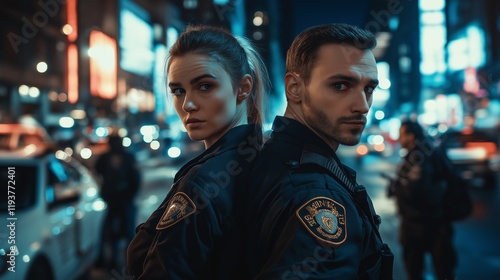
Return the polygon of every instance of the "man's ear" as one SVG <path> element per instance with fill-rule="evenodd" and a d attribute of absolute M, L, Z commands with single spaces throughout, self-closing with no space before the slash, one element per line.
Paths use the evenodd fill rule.
<path fill-rule="evenodd" d="M 285 75 L 284 79 L 285 91 L 287 100 L 292 102 L 295 103 L 300 103 L 302 100 L 302 91 L 301 89 L 303 85 L 303 81 L 301 77 L 297 74 L 289 72 L 288 71 Z"/>
<path fill-rule="evenodd" d="M 249 74 L 245 74 L 239 83 L 237 95 L 237 102 L 240 103 L 246 99 L 251 93 L 253 85 L 253 81 L 251 76 Z"/>

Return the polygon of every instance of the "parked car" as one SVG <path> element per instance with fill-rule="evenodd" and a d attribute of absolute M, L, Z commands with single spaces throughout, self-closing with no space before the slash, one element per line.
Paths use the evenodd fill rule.
<path fill-rule="evenodd" d="M 445 150 L 453 165 L 465 181 L 469 182 L 472 186 L 485 187 L 492 187 L 496 184 L 497 178 L 497 174 L 500 170 L 500 157 L 496 140 L 488 134 L 481 131 L 467 129 L 463 131 L 448 131 L 440 137 L 441 147 Z"/>
<path fill-rule="evenodd" d="M 98 186 L 88 169 L 62 151 L 49 154 L 45 153 L 35 157 L 0 157 L 0 183 L 4 188 L 0 195 L 0 219 L 9 225 L 0 228 L 0 279 L 4 280 L 17 279 L 50 279 L 59 280 L 75 279 L 88 272 L 98 257 L 100 245 L 102 225 L 106 210 L 106 203 L 100 198 Z"/>
<path fill-rule="evenodd" d="M 54 148 L 55 145 L 51 138 L 43 127 L 31 125 L 17 124 L 0 124 L 0 157 L 8 157 L 12 156 L 21 157 L 25 157 L 34 156 L 50 148 Z"/>

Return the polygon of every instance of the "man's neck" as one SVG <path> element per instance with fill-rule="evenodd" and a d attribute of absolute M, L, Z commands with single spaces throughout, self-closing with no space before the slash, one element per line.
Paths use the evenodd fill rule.
<path fill-rule="evenodd" d="M 308 129 L 314 133 L 321 139 L 335 152 L 337 151 L 339 144 L 339 143 L 329 138 L 322 134 L 317 132 L 313 127 L 311 127 L 305 119 L 303 115 L 304 114 L 299 114 L 289 107 L 287 107 L 284 116 L 285 117 L 296 120 L 308 128 Z"/>

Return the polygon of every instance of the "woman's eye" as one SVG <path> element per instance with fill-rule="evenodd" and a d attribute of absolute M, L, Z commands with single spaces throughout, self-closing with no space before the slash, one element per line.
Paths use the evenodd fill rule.
<path fill-rule="evenodd" d="M 211 89 L 213 86 L 210 84 L 201 84 L 199 88 L 199 89 L 203 91 L 207 91 Z"/>
<path fill-rule="evenodd" d="M 180 95 L 185 93 L 185 90 L 181 88 L 175 88 L 171 89 L 171 94 L 176 95 Z"/>

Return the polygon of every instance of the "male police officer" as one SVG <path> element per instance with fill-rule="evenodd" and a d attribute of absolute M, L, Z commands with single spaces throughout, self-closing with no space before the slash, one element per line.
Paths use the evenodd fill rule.
<path fill-rule="evenodd" d="M 372 94 L 378 83 L 376 62 L 371 49 L 377 44 L 372 34 L 353 26 L 342 24 L 328 24 L 310 28 L 298 35 L 288 51 L 286 62 L 285 89 L 288 103 L 284 117 L 276 117 L 271 137 L 266 144 L 251 176 L 248 206 L 248 260 L 250 275 L 256 279 L 392 279 L 392 253 L 382 241 L 378 231 L 380 217 L 375 214 L 371 201 L 364 187 L 356 184 L 355 171 L 341 164 L 335 153 L 339 144 L 354 145 L 358 143 L 366 122 L 366 117 L 372 102 Z"/>

